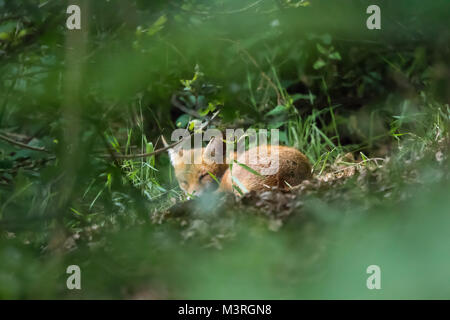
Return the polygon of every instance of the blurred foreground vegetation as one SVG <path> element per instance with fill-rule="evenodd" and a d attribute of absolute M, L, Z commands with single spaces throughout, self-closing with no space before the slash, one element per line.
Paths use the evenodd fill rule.
<path fill-rule="evenodd" d="M 151 1 L 78 1 L 0 0 L 0 299 L 104 298 L 149 299 L 267 298 L 278 299 L 324 298 L 450 299 L 450 213 L 449 146 L 450 94 L 449 2 L 444 0 L 426 1 L 221 0 Z M 294 146 L 306 154 L 313 165 L 315 178 L 287 193 L 246 194 L 242 199 L 217 194 L 187 202 L 174 177 L 167 155 L 131 157 L 161 148 L 160 134 L 169 137 L 174 128 L 190 128 L 198 121 L 209 119 L 219 109 L 219 116 L 210 125 L 219 128 L 278 128 L 282 144 Z M 67 5 L 77 3 L 82 9 L 82 31 L 68 31 L 65 26 Z M 82 272 L 82 291 L 70 291 L 66 289 L 67 265 L 80 265 Z M 378 3 L 382 12 L 382 30 L 366 29 L 366 7 Z M 366 267 L 375 264 L 382 268 L 382 290 L 366 289 Z"/>

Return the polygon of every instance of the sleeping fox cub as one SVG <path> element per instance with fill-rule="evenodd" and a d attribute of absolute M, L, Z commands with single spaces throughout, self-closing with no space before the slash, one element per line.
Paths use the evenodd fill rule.
<path fill-rule="evenodd" d="M 223 150 L 223 142 L 213 138 L 206 147 L 199 149 L 169 149 L 169 156 L 181 189 L 189 195 L 200 195 L 207 191 L 213 191 L 217 189 L 222 192 L 233 192 L 262 191 L 275 187 L 281 190 L 287 190 L 292 187 L 311 177 L 311 167 L 306 156 L 293 147 L 267 145 L 263 156 L 259 152 L 260 147 L 251 148 L 243 154 L 232 153 L 233 165 L 227 164 L 222 154 L 218 157 L 224 161 L 217 161 L 217 155 L 214 154 L 214 150 Z M 277 157 L 276 171 L 264 174 L 276 153 Z M 253 151 L 256 155 L 257 161 L 248 160 Z M 215 177 L 221 184 L 216 183 Z"/>

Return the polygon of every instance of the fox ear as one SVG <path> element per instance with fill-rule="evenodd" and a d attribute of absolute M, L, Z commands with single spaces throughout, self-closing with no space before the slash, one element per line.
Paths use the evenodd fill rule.
<path fill-rule="evenodd" d="M 183 153 L 183 149 L 181 148 L 177 151 L 172 148 L 168 150 L 169 155 L 171 162 L 173 166 L 177 165 L 182 161 Z"/>
<path fill-rule="evenodd" d="M 213 136 L 209 143 L 208 144 L 205 148 L 204 154 L 207 159 L 211 160 L 216 163 L 223 163 L 224 145 L 224 144 L 221 138 L 217 136 Z"/>
<path fill-rule="evenodd" d="M 181 159 L 183 156 L 183 150 L 184 149 L 175 147 L 168 149 L 168 151 L 169 157 L 172 164 L 174 166 L 180 163 Z M 164 137 L 165 136 L 161 136 L 162 144 L 163 142 L 164 147 L 168 147 L 169 146 Z M 179 150 L 174 150 L 177 149 Z"/>

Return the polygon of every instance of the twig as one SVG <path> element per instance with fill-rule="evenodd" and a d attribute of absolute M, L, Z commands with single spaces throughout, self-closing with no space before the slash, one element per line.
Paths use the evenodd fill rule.
<path fill-rule="evenodd" d="M 349 168 L 355 167 L 364 163 L 368 162 L 373 161 L 378 165 L 377 161 L 384 161 L 387 159 L 381 158 L 372 158 L 364 160 L 363 160 L 359 162 L 348 166 L 341 169 L 335 170 L 337 171 L 332 172 L 333 174 L 337 173 L 341 171 L 343 171 Z"/>
<path fill-rule="evenodd" d="M 231 14 L 240 13 L 250 9 L 256 6 L 265 0 L 259 0 L 255 2 L 250 4 L 247 6 L 240 9 L 233 10 L 222 12 L 216 12 L 219 14 Z"/>
<path fill-rule="evenodd" d="M 14 15 L 16 16 L 8 16 L 0 18 L 0 23 L 1 23 L 12 20 L 17 20 L 25 17 L 18 15 Z"/>
<path fill-rule="evenodd" d="M 192 136 L 195 132 L 195 131 L 188 136 L 187 136 L 172 144 L 159 149 L 149 153 L 136 154 L 124 155 L 118 154 L 100 155 L 100 157 L 107 158 L 112 157 L 115 159 L 128 159 L 141 158 L 150 157 L 159 154 L 168 150 L 176 146 L 185 140 L 192 137 Z M 213 115 L 206 123 L 201 126 L 198 130 L 202 130 L 210 124 L 214 118 L 218 115 L 220 111 L 216 111 Z"/>
<path fill-rule="evenodd" d="M 181 6 L 179 6 L 172 2 L 170 2 L 171 5 L 186 12 L 202 15 L 215 15 L 213 14 L 224 15 L 240 13 L 244 12 L 256 6 L 265 0 L 258 0 L 253 3 L 252 3 L 245 7 L 238 9 L 227 11 L 220 11 L 216 12 L 212 11 L 211 12 L 205 11 L 191 10 L 184 8 Z"/>
<path fill-rule="evenodd" d="M 42 71 L 31 72 L 23 74 L 20 74 L 13 76 L 3 78 L 3 80 L 13 80 L 28 77 L 30 77 L 41 74 L 49 73 L 49 70 L 40 70 Z"/>
<path fill-rule="evenodd" d="M 196 132 L 194 132 L 189 135 L 172 144 L 159 149 L 149 153 L 136 154 L 124 155 L 114 153 L 108 148 L 109 154 L 98 155 L 99 157 L 106 158 L 113 158 L 114 160 L 119 159 L 128 159 L 150 157 L 159 154 L 168 150 L 176 146 L 182 142 L 186 139 L 190 138 Z M 48 150 L 43 147 L 34 147 L 10 138 L 1 134 L 0 135 L 0 140 L 3 140 L 11 144 L 18 146 L 22 148 L 31 150 L 36 151 L 50 153 Z M 202 130 L 210 124 L 216 117 L 220 111 L 216 111 L 213 115 L 206 123 L 201 126 L 198 130 Z"/>
<path fill-rule="evenodd" d="M 172 105 L 179 109 L 185 113 L 190 115 L 196 118 L 200 118 L 201 116 L 199 113 L 186 107 L 181 103 L 178 100 L 175 94 L 173 94 L 171 98 L 171 101 Z"/>
<path fill-rule="evenodd" d="M 44 152 L 48 153 L 50 152 L 43 147 L 34 147 L 23 143 L 12 139 L 8 137 L 1 134 L 0 135 L 0 140 L 3 140 L 9 143 L 20 147 L 23 148 L 35 151 Z"/>

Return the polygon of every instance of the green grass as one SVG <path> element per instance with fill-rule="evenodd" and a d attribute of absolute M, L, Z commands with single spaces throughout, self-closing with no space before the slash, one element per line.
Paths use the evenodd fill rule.
<path fill-rule="evenodd" d="M 447 298 L 449 293 L 439 282 L 448 267 L 448 261 L 438 252 L 445 250 L 447 217 L 443 212 L 450 207 L 444 190 L 448 190 L 448 179 L 443 176 L 447 162 L 439 163 L 432 157 L 445 148 L 441 139 L 448 139 L 449 110 L 447 105 L 429 104 L 420 124 L 401 115 L 392 117 L 391 142 L 394 148 L 389 161 L 376 164 L 366 152 L 355 152 L 361 159 L 359 163 L 341 162 L 346 167 L 356 167 L 360 173 L 342 183 L 319 189 L 301 197 L 303 204 L 288 215 L 289 219 L 277 217 L 277 210 L 261 213 L 255 203 L 226 205 L 216 198 L 206 199 L 198 198 L 184 208 L 179 189 L 174 182 L 163 186 L 159 180 L 163 174 L 155 157 L 120 161 L 115 164 L 121 175 L 104 170 L 85 190 L 81 208 L 71 207 L 72 217 L 66 219 L 66 228 L 45 228 L 46 233 L 17 231 L 12 237 L 3 232 L 0 250 L 4 263 L 0 280 L 0 297 L 5 298 L 36 298 L 39 287 L 39 298 L 268 298 Z M 320 176 L 333 170 L 336 159 L 350 149 L 338 145 L 336 137 L 329 138 L 319 119 L 331 109 L 324 109 L 303 117 L 297 116 L 286 123 L 288 143 L 304 151 L 313 162 L 315 173 Z M 107 136 L 115 151 L 130 154 L 133 140 L 141 144 L 133 151 L 150 152 L 154 147 L 142 133 L 128 129 L 122 139 Z M 82 292 L 64 291 L 64 266 L 77 263 L 83 271 Z M 383 271 L 383 291 L 376 293 L 364 289 L 366 266 L 379 263 Z M 11 209 L 11 204 L 23 199 L 33 182 L 25 182 L 2 204 L 2 210 Z M 134 188 L 147 203 L 142 209 L 134 201 L 117 191 L 117 182 L 126 188 Z M 407 284 L 417 277 L 410 267 L 427 274 L 427 281 L 415 281 L 418 291 L 410 291 Z M 412 241 L 419 250 L 428 250 L 427 259 L 418 258 L 409 246 Z M 116 209 L 104 205 L 109 199 L 116 203 Z M 432 228 L 435 236 L 430 239 L 428 228 Z M 64 252 L 58 259 L 55 252 Z M 38 243 L 50 245 L 39 248 Z M 424 188 L 429 191 L 417 193 Z"/>
<path fill-rule="evenodd" d="M 0 1 L 0 108 L 0 299 L 44 299 L 105 298 L 242 299 L 357 298 L 361 299 L 420 298 L 448 299 L 450 292 L 445 283 L 449 268 L 449 150 L 450 108 L 448 104 L 448 35 L 440 29 L 449 20 L 442 8 L 442 1 L 393 4 L 380 32 L 367 31 L 358 24 L 365 7 L 312 1 L 305 7 L 287 1 L 265 2 L 237 14 L 221 14 L 243 7 L 242 1 L 191 1 L 182 8 L 150 1 L 102 2 L 90 1 L 90 25 L 76 35 L 86 35 L 86 54 L 72 62 L 68 48 L 72 43 L 63 27 L 66 17 L 63 3 L 29 0 L 17 2 Z M 281 144 L 299 148 L 313 164 L 314 179 L 285 193 L 244 194 L 241 182 L 235 180 L 235 189 L 243 198 L 213 194 L 189 200 L 179 188 L 167 155 L 130 158 L 110 157 L 111 153 L 125 156 L 150 152 L 160 147 L 159 136 L 169 136 L 175 127 L 189 128 L 217 110 L 221 112 L 210 127 L 221 128 L 279 129 Z M 382 270 L 382 291 L 370 291 L 365 288 L 367 265 L 378 264 Z M 67 265 L 78 264 L 82 271 L 82 291 L 66 290 Z M 25 149 L 23 145 L 44 148 L 48 152 Z M 173 94 L 183 107 L 173 105 Z"/>

